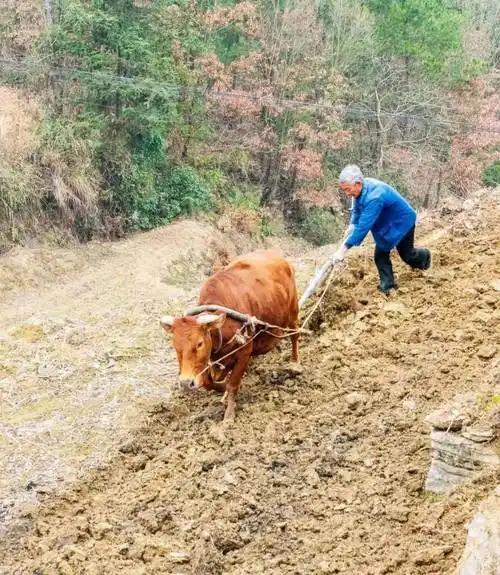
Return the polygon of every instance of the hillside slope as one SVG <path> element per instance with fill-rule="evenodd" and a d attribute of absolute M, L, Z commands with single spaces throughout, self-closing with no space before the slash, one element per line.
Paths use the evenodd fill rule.
<path fill-rule="evenodd" d="M 280 352 L 255 362 L 243 386 L 236 422 L 227 428 L 219 424 L 224 409 L 216 396 L 205 393 L 191 398 L 172 393 L 168 402 L 154 398 L 147 424 L 119 449 L 110 463 L 55 496 L 32 484 L 41 505 L 33 505 L 0 543 L 0 574 L 84 574 L 239 573 L 452 574 L 465 542 L 465 525 L 479 502 L 499 479 L 492 473 L 444 498 L 424 494 L 423 485 L 429 462 L 429 429 L 422 423 L 426 414 L 461 391 L 479 391 L 487 401 L 498 382 L 497 336 L 500 269 L 498 228 L 500 223 L 498 195 L 488 193 L 466 202 L 466 209 L 453 207 L 440 218 L 428 218 L 419 232 L 434 252 L 433 269 L 423 274 L 397 265 L 401 290 L 388 301 L 377 292 L 373 264 L 362 253 L 349 261 L 349 268 L 328 295 L 313 323 L 314 334 L 302 343 L 302 369 L 290 368 L 288 344 Z M 173 377 L 175 366 L 150 322 L 157 312 L 156 288 L 130 291 L 133 308 L 122 305 L 127 289 L 116 290 L 115 279 L 103 269 L 89 285 L 82 283 L 83 302 L 96 317 L 96 328 L 117 334 L 106 351 L 113 361 L 110 377 L 124 381 L 130 370 L 136 384 Z M 45 297 L 40 301 L 76 318 L 82 313 L 77 300 Z M 300 285 L 304 285 L 324 250 L 297 260 Z M 130 358 L 117 352 L 125 345 L 138 349 L 138 338 L 146 349 Z M 85 340 L 86 354 L 99 350 L 92 337 Z M 126 325 L 135 320 L 132 343 Z M 64 340 L 60 351 L 76 344 Z"/>

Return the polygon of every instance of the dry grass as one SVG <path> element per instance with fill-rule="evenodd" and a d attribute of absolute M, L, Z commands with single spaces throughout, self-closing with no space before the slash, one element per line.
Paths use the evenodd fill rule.
<path fill-rule="evenodd" d="M 56 168 L 53 165 L 52 182 L 52 193 L 61 212 L 68 223 L 73 223 L 76 217 L 82 217 L 92 215 L 97 212 L 97 205 L 99 190 L 97 182 L 95 178 L 87 178 L 84 174 L 78 173 L 71 173 L 71 170 L 63 166 Z M 69 172 L 65 179 L 62 173 L 63 171 Z"/>
<path fill-rule="evenodd" d="M 31 159 L 38 146 L 37 131 L 40 119 L 40 109 L 37 101 L 31 94 L 7 87 L 0 87 L 0 100 L 2 104 L 0 108 L 0 247 L 18 239 L 23 233 L 24 227 L 31 228 L 39 213 L 39 205 L 43 190 L 37 169 Z"/>
<path fill-rule="evenodd" d="M 45 142 L 41 136 L 41 109 L 35 97 L 28 92 L 6 87 L 0 87 L 0 175 L 0 249 L 20 240 L 41 228 L 49 230 L 51 226 L 42 208 L 42 198 L 50 193 L 59 209 L 60 223 L 70 228 L 78 218 L 96 216 L 100 185 L 100 181 L 91 162 L 91 156 L 87 142 L 78 141 L 73 134 L 54 128 L 54 134 L 59 140 Z M 55 149 L 62 145 L 62 150 Z"/>
<path fill-rule="evenodd" d="M 0 23 L 2 23 L 6 32 L 1 40 L 0 47 L 6 55 L 24 53 L 30 51 L 33 47 L 45 25 L 45 21 L 43 9 L 43 0 L 2 0 L 0 15 Z M 18 22 L 22 23 L 21 27 Z"/>
<path fill-rule="evenodd" d="M 25 160 L 37 145 L 36 133 L 40 115 L 40 108 L 35 98 L 28 93 L 12 88 L 0 86 L 0 100 L 2 104 L 0 108 L 0 157 L 7 161 L 14 163 Z"/>

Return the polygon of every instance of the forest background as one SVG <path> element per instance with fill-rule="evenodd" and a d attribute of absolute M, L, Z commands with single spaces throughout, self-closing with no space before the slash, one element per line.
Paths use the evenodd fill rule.
<path fill-rule="evenodd" d="M 500 97 L 498 67 L 500 60 L 500 3 L 496 0 L 151 0 L 4 0 L 0 15 L 0 250 L 41 238 L 59 242 L 120 237 L 132 231 L 149 229 L 198 212 L 217 219 L 224 217 L 243 231 L 264 236 L 292 233 L 318 244 L 336 241 L 345 224 L 346 206 L 337 189 L 337 174 L 345 163 L 358 163 L 367 174 L 387 180 L 418 207 L 433 208 L 449 193 L 463 197 L 478 186 L 500 184 Z"/>

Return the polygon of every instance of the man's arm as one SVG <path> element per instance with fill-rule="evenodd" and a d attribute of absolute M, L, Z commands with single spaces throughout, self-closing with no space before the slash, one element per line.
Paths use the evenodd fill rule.
<path fill-rule="evenodd" d="M 356 201 L 353 202 L 353 203 L 350 221 L 350 226 L 354 226 L 358 223 L 360 215 L 360 211 Z"/>
<path fill-rule="evenodd" d="M 356 223 L 353 231 L 346 240 L 345 245 L 348 249 L 354 246 L 358 246 L 361 244 L 380 214 L 383 208 L 383 203 L 380 197 L 376 197 L 367 203 L 359 217 Z"/>

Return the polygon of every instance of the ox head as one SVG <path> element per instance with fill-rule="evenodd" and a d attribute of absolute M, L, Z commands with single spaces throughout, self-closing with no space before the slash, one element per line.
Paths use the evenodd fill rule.
<path fill-rule="evenodd" d="M 171 316 L 163 316 L 160 320 L 160 324 L 164 330 L 172 335 L 172 342 L 176 352 L 179 366 L 179 386 L 185 391 L 194 391 L 203 386 L 209 386 L 211 382 L 211 376 L 209 372 L 208 365 L 212 350 L 212 341 L 211 332 L 221 328 L 226 318 L 225 314 L 220 315 L 212 314 L 204 314 L 196 317 L 185 317 L 175 318 Z"/>

